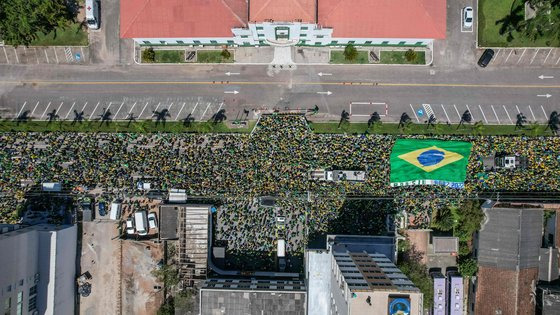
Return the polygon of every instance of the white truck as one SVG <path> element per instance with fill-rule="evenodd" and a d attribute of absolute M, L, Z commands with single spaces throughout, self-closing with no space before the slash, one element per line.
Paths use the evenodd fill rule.
<path fill-rule="evenodd" d="M 121 216 L 122 206 L 121 202 L 116 200 L 111 203 L 110 214 L 110 219 L 113 220 L 119 220 Z"/>
<path fill-rule="evenodd" d="M 100 28 L 100 13 L 99 0 L 86 0 L 85 8 L 86 14 L 86 20 L 87 24 L 90 29 L 96 30 Z"/>
<path fill-rule="evenodd" d="M 134 221 L 137 233 L 141 236 L 144 236 L 148 234 L 148 227 L 147 216 L 146 211 L 139 211 L 134 214 Z"/>
<path fill-rule="evenodd" d="M 366 172 L 363 170 L 333 170 L 317 169 L 310 172 L 310 179 L 314 180 L 325 181 L 332 181 L 336 182 L 341 181 L 362 182 L 365 181 L 365 176 Z"/>

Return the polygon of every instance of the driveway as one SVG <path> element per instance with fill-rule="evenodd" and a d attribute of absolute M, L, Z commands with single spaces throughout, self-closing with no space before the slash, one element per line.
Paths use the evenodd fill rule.
<path fill-rule="evenodd" d="M 126 64 L 131 64 L 133 59 L 133 47 L 131 39 L 123 40 L 120 39 L 120 2 L 117 0 L 107 0 L 101 1 L 100 8 L 100 30 L 90 30 L 90 36 L 89 34 L 91 63 L 112 65 L 125 63 Z"/>

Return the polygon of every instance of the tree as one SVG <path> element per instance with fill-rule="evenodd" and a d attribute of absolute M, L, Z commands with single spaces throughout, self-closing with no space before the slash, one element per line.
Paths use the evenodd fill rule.
<path fill-rule="evenodd" d="M 560 38 L 560 27 L 557 26 L 560 24 L 560 1 L 556 0 L 529 0 L 530 5 L 535 11 L 535 16 L 530 19 L 521 21 L 519 24 L 519 28 L 523 35 L 533 40 L 543 37 L 556 38 Z"/>
<path fill-rule="evenodd" d="M 221 55 L 223 59 L 227 59 L 231 58 L 231 54 L 229 50 L 226 48 L 225 48 L 221 51 Z"/>
<path fill-rule="evenodd" d="M 468 200 L 463 203 L 457 210 L 458 217 L 458 221 L 459 221 L 454 230 L 454 236 L 458 237 L 460 240 L 467 241 L 471 240 L 474 232 L 480 229 L 482 220 L 484 219 L 484 214 L 480 207 L 480 202 L 476 200 Z"/>
<path fill-rule="evenodd" d="M 358 52 L 356 48 L 351 44 L 348 44 L 345 48 L 343 53 L 345 57 L 346 60 L 351 61 L 355 60 L 357 58 Z"/>
<path fill-rule="evenodd" d="M 67 5 L 67 0 L 2 0 L 0 3 L 0 37 L 8 43 L 16 46 L 21 45 L 28 45 L 37 38 L 39 32 L 46 34 L 58 28 L 66 27 L 73 17 Z"/>
<path fill-rule="evenodd" d="M 170 265 L 164 264 L 161 268 L 152 270 L 152 275 L 160 282 L 162 282 L 165 286 L 169 288 L 174 286 L 178 284 L 179 282 L 179 278 L 178 271 L 175 267 Z"/>
<path fill-rule="evenodd" d="M 149 47 L 149 48 L 142 51 L 142 62 L 151 63 L 155 62 L 155 52 L 153 48 L 151 47 Z"/>
<path fill-rule="evenodd" d="M 431 223 L 433 227 L 439 230 L 444 231 L 449 231 L 456 227 L 459 221 L 459 216 L 457 213 L 457 208 L 452 206 L 448 207 L 443 207 L 438 209 Z"/>
<path fill-rule="evenodd" d="M 417 57 L 417 52 L 412 49 L 408 49 L 405 53 L 405 57 L 408 62 L 412 62 L 416 61 Z"/>
<path fill-rule="evenodd" d="M 477 261 L 474 259 L 470 257 L 460 257 L 458 260 L 458 267 L 460 274 L 464 277 L 471 277 L 475 275 L 478 269 Z"/>

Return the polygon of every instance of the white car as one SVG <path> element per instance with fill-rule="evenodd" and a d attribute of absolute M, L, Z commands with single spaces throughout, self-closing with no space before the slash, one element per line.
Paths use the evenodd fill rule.
<path fill-rule="evenodd" d="M 128 218 L 126 221 L 126 233 L 129 234 L 133 234 L 135 233 L 134 222 L 132 218 Z"/>
<path fill-rule="evenodd" d="M 473 8 L 469 6 L 463 9 L 463 24 L 464 28 L 468 28 L 468 29 L 472 28 L 473 24 L 474 15 L 473 12 Z"/>
<path fill-rule="evenodd" d="M 156 216 L 154 212 L 150 212 L 148 216 L 148 224 L 150 229 L 154 229 L 157 228 L 157 221 Z"/>

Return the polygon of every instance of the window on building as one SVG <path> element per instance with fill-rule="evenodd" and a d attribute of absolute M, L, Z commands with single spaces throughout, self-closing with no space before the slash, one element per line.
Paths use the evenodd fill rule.
<path fill-rule="evenodd" d="M 319 42 L 315 42 L 315 45 L 321 45 L 323 43 Z"/>
<path fill-rule="evenodd" d="M 338 44 L 338 41 L 332 41 L 331 44 L 336 45 L 334 44 Z"/>
<path fill-rule="evenodd" d="M 217 41 L 215 40 L 211 40 L 210 43 L 213 44 L 217 44 Z"/>
<path fill-rule="evenodd" d="M 22 305 L 23 297 L 23 293 L 22 291 L 18 293 L 17 300 L 17 315 L 21 315 L 22 313 Z"/>
<path fill-rule="evenodd" d="M 303 26 L 302 25 L 301 30 L 308 30 L 308 27 L 307 26 Z"/>
<path fill-rule="evenodd" d="M 356 42 L 354 41 L 348 41 L 348 44 L 353 44 Z"/>
<path fill-rule="evenodd" d="M 31 287 L 29 291 L 29 296 L 31 296 L 37 294 L 37 285 L 35 285 Z"/>
<path fill-rule="evenodd" d="M 261 26 L 256 26 L 256 30 L 262 30 L 265 29 Z"/>
<path fill-rule="evenodd" d="M 324 35 L 317 35 L 316 38 L 324 38 Z"/>
<path fill-rule="evenodd" d="M 420 46 L 423 45 L 423 42 L 421 41 L 415 43 L 416 46 Z"/>
<path fill-rule="evenodd" d="M 365 44 L 372 44 L 372 41 L 365 41 Z"/>
<path fill-rule="evenodd" d="M 397 44 L 400 45 L 405 45 L 406 41 L 401 41 Z"/>
<path fill-rule="evenodd" d="M 160 41 L 161 44 L 166 44 L 166 41 Z"/>
<path fill-rule="evenodd" d="M 389 41 L 384 41 L 380 44 L 384 45 L 388 45 L 389 43 Z"/>
<path fill-rule="evenodd" d="M 299 37 L 307 37 L 307 34 L 303 33 L 299 35 L 301 36 Z"/>
<path fill-rule="evenodd" d="M 23 291 L 19 292 L 18 295 L 17 302 L 20 303 L 22 302 L 23 298 Z"/>
<path fill-rule="evenodd" d="M 198 40 L 194 40 L 193 43 L 196 44 L 200 44 L 202 43 Z"/>
<path fill-rule="evenodd" d="M 175 41 L 179 44 L 184 44 L 184 41 L 179 40 Z"/>
<path fill-rule="evenodd" d="M 6 289 L 7 292 L 11 292 L 12 288 L 12 285 L 8 285 Z"/>
<path fill-rule="evenodd" d="M 234 41 L 232 40 L 227 40 L 227 43 L 230 44 L 234 44 Z"/>
<path fill-rule="evenodd" d="M 264 37 L 266 35 L 262 34 L 258 34 L 258 37 Z"/>
<path fill-rule="evenodd" d="M 248 46 L 250 46 L 250 43 L 248 42 L 243 42 L 243 45 Z"/>
<path fill-rule="evenodd" d="M 24 279 L 20 279 L 19 284 L 21 286 L 23 286 L 24 283 Z"/>
<path fill-rule="evenodd" d="M 36 302 L 37 298 L 38 297 L 34 296 L 30 298 L 28 302 L 28 311 L 32 311 L 36 309 Z"/>
<path fill-rule="evenodd" d="M 143 41 L 144 44 L 149 44 L 152 42 L 148 41 Z"/>
<path fill-rule="evenodd" d="M 242 35 L 239 37 L 244 38 L 248 38 L 248 35 Z"/>

